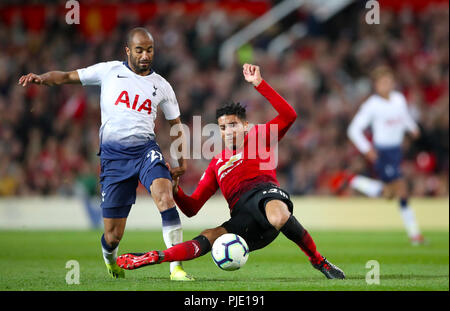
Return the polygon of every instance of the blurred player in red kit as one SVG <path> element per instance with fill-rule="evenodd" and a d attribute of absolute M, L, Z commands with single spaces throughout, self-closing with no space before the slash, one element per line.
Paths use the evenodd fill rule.
<path fill-rule="evenodd" d="M 293 215 L 293 205 L 287 192 L 280 188 L 276 176 L 276 150 L 277 144 L 297 118 L 296 112 L 261 76 L 259 66 L 244 64 L 243 74 L 246 81 L 252 83 L 257 91 L 267 99 L 278 113 L 274 119 L 265 124 L 260 124 L 249 129 L 245 108 L 238 103 L 229 104 L 217 110 L 216 117 L 225 145 L 224 150 L 213 158 L 192 195 L 186 195 L 178 184 L 178 178 L 174 179 L 174 198 L 181 211 L 189 217 L 196 215 L 203 205 L 220 188 L 229 205 L 231 218 L 220 226 L 205 230 L 198 236 L 191 240 L 176 245 L 163 251 L 152 251 L 145 253 L 131 253 L 118 256 L 117 263 L 120 267 L 131 270 L 145 266 L 165 262 L 190 260 L 208 253 L 216 239 L 226 233 L 238 234 L 246 240 L 250 252 L 267 246 L 282 232 L 286 237 L 298 245 L 307 256 L 312 265 L 330 279 L 344 279 L 345 275 L 342 270 L 332 264 L 317 251 L 315 243 L 308 232 Z"/>

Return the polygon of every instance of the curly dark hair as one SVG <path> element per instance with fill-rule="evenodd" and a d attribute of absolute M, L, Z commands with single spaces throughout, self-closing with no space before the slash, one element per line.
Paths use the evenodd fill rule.
<path fill-rule="evenodd" d="M 239 119 L 244 120 L 246 120 L 246 108 L 242 106 L 239 102 L 237 103 L 232 102 L 226 104 L 220 108 L 216 110 L 216 119 L 217 119 L 224 115 L 236 115 Z"/>

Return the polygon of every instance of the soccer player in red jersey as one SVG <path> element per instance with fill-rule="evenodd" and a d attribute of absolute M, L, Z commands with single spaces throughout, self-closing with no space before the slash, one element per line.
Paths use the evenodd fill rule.
<path fill-rule="evenodd" d="M 252 83 L 257 91 L 267 99 L 278 113 L 274 119 L 265 124 L 256 125 L 250 129 L 247 121 L 245 108 L 238 103 L 228 105 L 217 110 L 216 117 L 225 145 L 224 150 L 213 158 L 192 195 L 186 195 L 178 184 L 178 179 L 174 179 L 174 198 L 181 211 L 189 217 L 194 216 L 211 196 L 220 188 L 229 205 L 231 218 L 220 226 L 205 230 L 192 240 L 181 243 L 162 251 L 152 251 L 145 253 L 131 253 L 118 256 L 117 263 L 120 267 L 131 270 L 148 265 L 166 262 L 191 260 L 209 252 L 214 241 L 224 233 L 234 233 L 244 238 L 248 245 L 250 252 L 267 246 L 282 232 L 287 238 L 296 243 L 309 259 L 312 265 L 330 279 L 345 279 L 343 271 L 331 263 L 317 251 L 315 243 L 308 232 L 292 214 L 293 205 L 288 194 L 280 188 L 276 176 L 276 158 L 277 144 L 297 118 L 296 112 L 261 76 L 259 66 L 244 64 L 243 74 L 246 81 Z"/>

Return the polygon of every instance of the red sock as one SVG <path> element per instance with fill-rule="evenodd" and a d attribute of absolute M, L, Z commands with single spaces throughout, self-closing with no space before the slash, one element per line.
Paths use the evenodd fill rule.
<path fill-rule="evenodd" d="M 200 243 L 195 240 L 191 240 L 176 245 L 163 251 L 164 255 L 164 258 L 162 262 L 183 261 L 191 260 L 200 256 L 201 254 L 200 247 Z"/>
<path fill-rule="evenodd" d="M 348 182 L 351 183 L 351 182 L 354 178 L 355 176 L 356 178 L 356 174 L 350 173 L 347 178 Z"/>
<path fill-rule="evenodd" d="M 308 257 L 311 263 L 316 264 L 321 262 L 322 258 L 321 254 L 317 251 L 316 246 L 314 241 L 308 232 L 305 230 L 303 235 L 301 239 L 297 244 Z"/>
<path fill-rule="evenodd" d="M 306 255 L 309 259 L 311 263 L 316 264 L 321 262 L 322 258 L 321 254 L 317 251 L 315 243 L 310 235 L 297 220 L 292 214 L 288 220 L 280 230 L 286 237 L 298 245 L 301 249 Z"/>

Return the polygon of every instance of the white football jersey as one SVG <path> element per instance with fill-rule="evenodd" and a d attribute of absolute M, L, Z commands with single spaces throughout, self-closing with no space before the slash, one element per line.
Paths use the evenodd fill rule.
<path fill-rule="evenodd" d="M 371 149 L 371 144 L 364 135 L 364 130 L 370 126 L 372 130 L 374 145 L 379 148 L 390 147 L 396 147 L 401 146 L 404 136 L 406 130 L 412 132 L 418 130 L 418 126 L 411 116 L 409 112 L 406 100 L 403 94 L 397 91 L 392 91 L 388 100 L 376 94 L 372 95 L 362 104 L 350 125 L 347 132 L 348 136 L 361 153 L 366 153 Z"/>
<path fill-rule="evenodd" d="M 179 108 L 174 91 L 169 83 L 162 77 L 153 71 L 147 76 L 138 75 L 131 70 L 126 62 L 116 61 L 99 63 L 82 69 L 77 70 L 82 85 L 97 85 L 101 87 L 100 103 L 101 109 L 101 126 L 99 132 L 101 148 L 108 145 L 110 149 L 116 147 L 120 149 L 142 145 L 155 137 L 154 129 L 158 105 L 161 109 L 167 120 L 173 120 L 180 116 Z"/>

